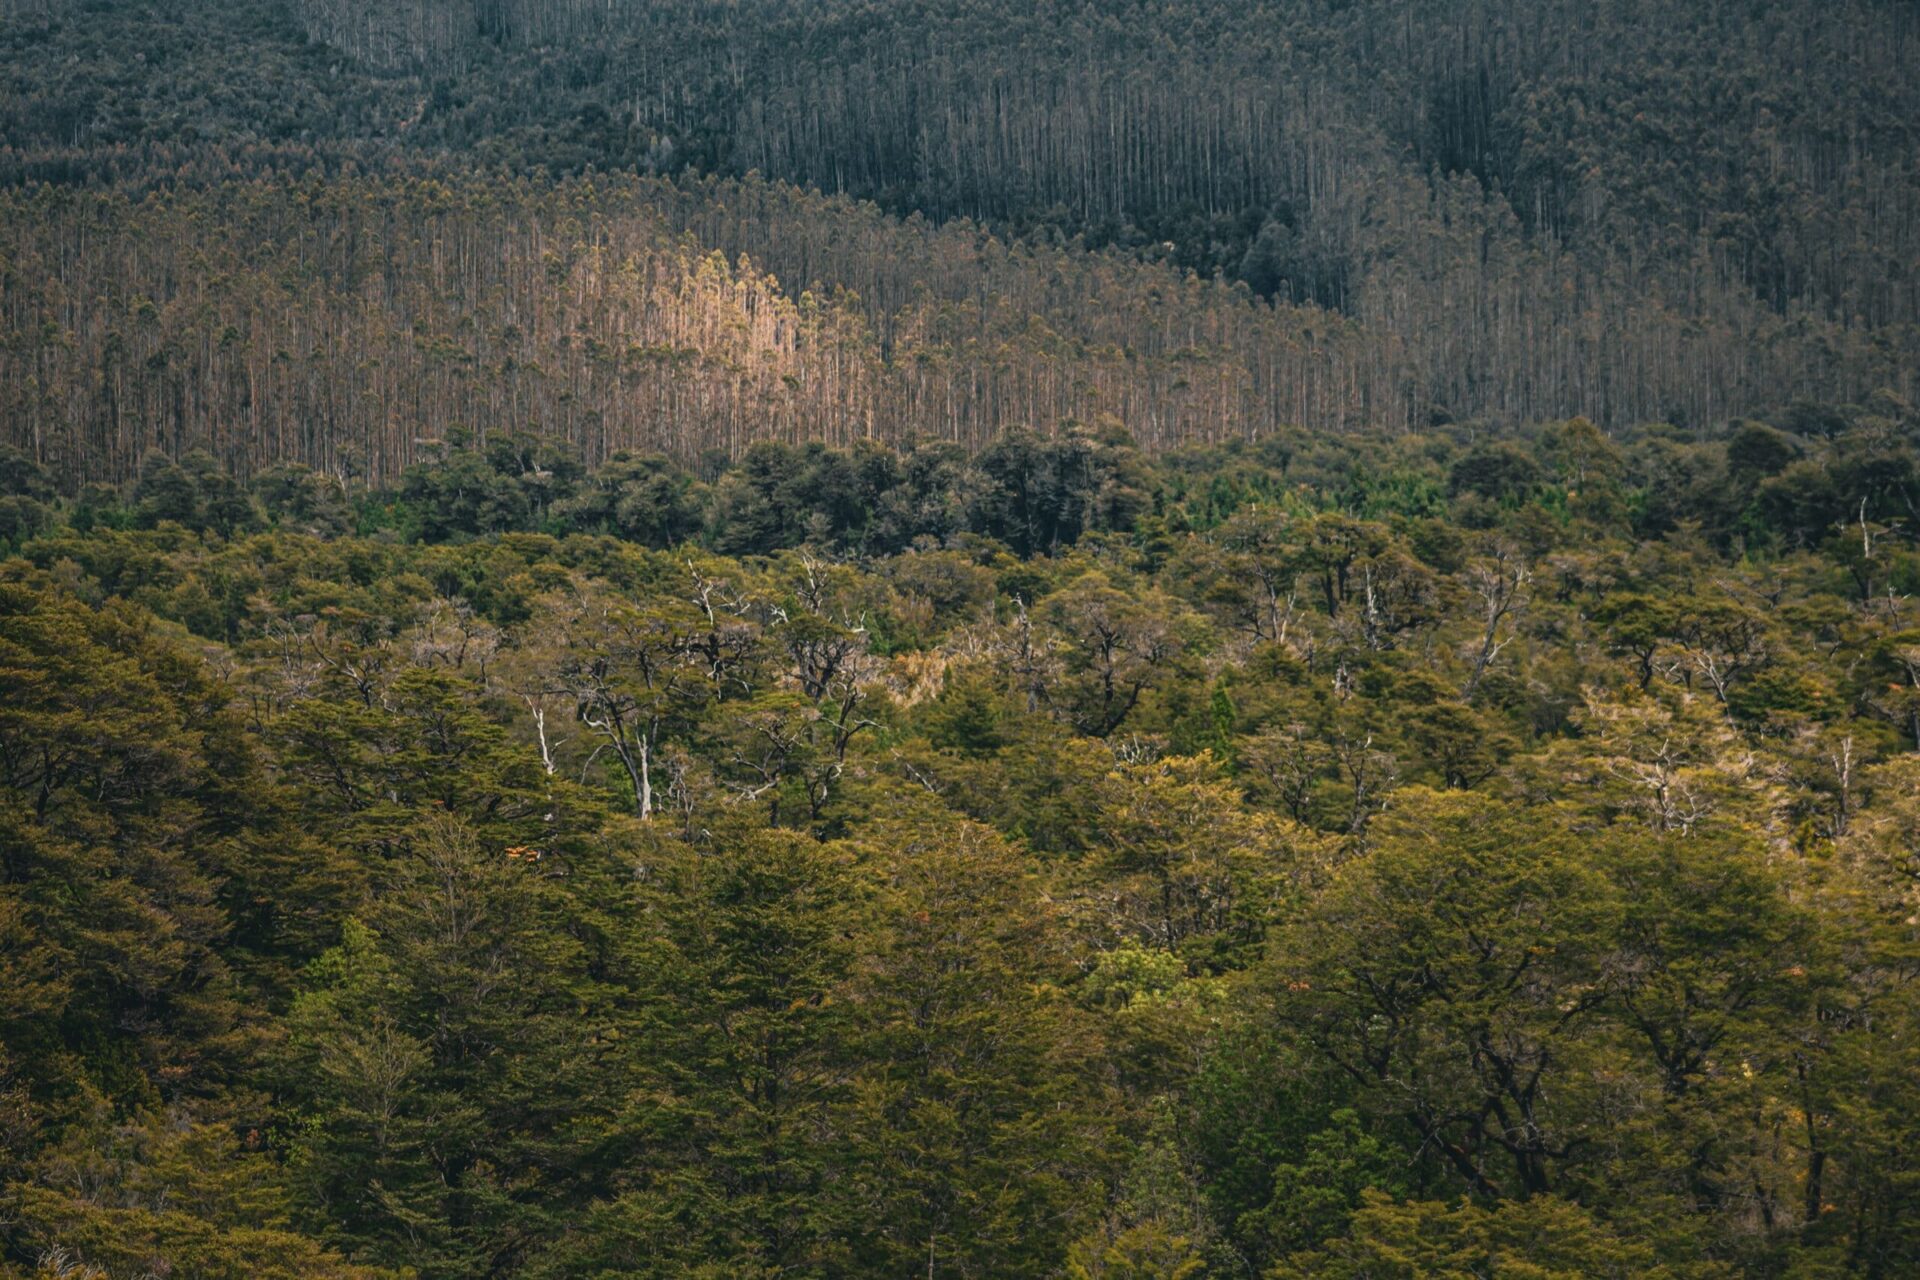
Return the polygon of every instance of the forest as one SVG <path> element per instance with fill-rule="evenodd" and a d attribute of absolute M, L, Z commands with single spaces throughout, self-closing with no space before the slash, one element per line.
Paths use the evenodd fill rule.
<path fill-rule="evenodd" d="M 1150 455 L 1116 427 L 955 447 L 759 443 L 736 462 L 620 453 L 595 468 L 557 439 L 455 437 L 383 489 L 284 463 L 243 484 L 202 451 L 69 496 L 21 451 L 0 457 L 7 559 L 0 563 L 0 1157 L 7 1275 L 259 1277 L 673 1276 L 1904 1277 L 1920 1262 L 1914 1036 L 1920 1033 L 1920 553 L 1908 534 L 1920 494 L 1920 414 L 1888 397 L 1696 438 L 1667 426 L 1616 440 L 1581 418 L 1501 439 L 1461 429 L 1354 442 L 1309 431 Z"/>
<path fill-rule="evenodd" d="M 1920 1272 L 1920 12 L 1907 0 L 1185 0 L 0 0 L 0 1280 L 1904 1280 Z"/>
<path fill-rule="evenodd" d="M 1120 417 L 1147 448 L 1251 438 L 1281 425 L 1350 431 L 1591 419 L 1607 430 L 1660 421 L 1700 431 L 1797 402 L 1858 403 L 1880 389 L 1915 400 L 1920 306 L 1920 18 L 1906 0 L 1491 0 L 1415 6 L 1363 0 L 1135 5 L 649 0 L 8 0 L 0 12 L 1 435 L 71 483 L 126 480 L 147 450 L 206 448 L 242 476 L 284 460 L 390 483 L 443 424 L 564 436 L 596 461 L 622 449 L 691 458 L 709 442 L 943 438 L 975 448 L 1001 432 Z"/>

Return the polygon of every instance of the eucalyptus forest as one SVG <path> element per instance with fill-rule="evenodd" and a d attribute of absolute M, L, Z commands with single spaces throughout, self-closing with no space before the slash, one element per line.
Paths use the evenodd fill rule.
<path fill-rule="evenodd" d="M 0 0 L 0 1280 L 1000 1280 L 1898 1280 L 1920 1274 L 1920 11 L 1906 0 L 896 0 Z"/>

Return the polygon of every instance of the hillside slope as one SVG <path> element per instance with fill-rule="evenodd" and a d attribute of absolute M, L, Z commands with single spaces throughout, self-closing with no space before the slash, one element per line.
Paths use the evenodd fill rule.
<path fill-rule="evenodd" d="M 827 415 L 895 440 L 930 431 L 972 444 L 1000 429 L 1115 413 L 1154 444 L 1257 433 L 1282 420 L 1328 430 L 1478 418 L 1500 425 L 1586 415 L 1607 426 L 1664 419 L 1696 430 L 1802 399 L 1857 401 L 1882 388 L 1913 399 L 1920 303 L 1920 92 L 1905 70 L 1920 59 L 1920 21 L 1901 3 L 1539 4 L 1508 0 L 1420 8 L 1368 3 L 1019 6 L 742 3 L 290 0 L 270 4 L 18 2 L 3 24 L 0 180 L 128 191 L 374 175 L 395 186 L 357 198 L 405 203 L 407 183 L 640 173 L 688 184 L 602 187 L 607 216 L 657 221 L 776 279 L 788 302 L 845 292 L 864 334 L 860 402 Z M 114 321 L 23 229 L 10 229 L 9 345 L 17 351 L 43 336 L 79 358 Z M 63 428 L 15 398 L 5 435 L 33 446 L 84 429 L 145 445 L 184 434 L 217 443 L 230 408 L 195 427 L 106 396 L 104 375 L 75 397 L 58 369 L 40 391 L 67 396 Z M 408 436 L 441 434 L 454 407 L 416 377 L 398 401 Z M 1151 296 L 1196 297 L 1205 319 L 1185 342 L 1147 334 Z M 971 342 L 926 338 L 932 304 L 981 304 Z M 1008 375 L 1008 331 L 1044 331 L 1045 373 Z M 187 239 L 249 234 L 224 211 L 252 197 L 212 196 Z M 779 406 L 732 416 L 722 443 L 788 432 Z M 1209 378 L 1143 376 L 1136 365 L 1190 346 Z M 659 444 L 707 431 L 703 411 L 617 438 Z M 219 405 L 226 394 L 190 365 L 173 401 Z M 948 367 L 937 412 L 915 400 L 929 358 Z M 150 244 L 172 213 L 144 209 L 119 226 Z M 514 324 L 489 301 L 460 299 L 482 328 Z M 163 308 L 177 275 L 145 287 L 136 267 L 125 283 Z M 435 340 L 410 314 L 382 319 L 417 345 Z M 700 177 L 753 174 L 773 184 L 715 189 Z M 501 264 L 544 290 L 541 263 Z M 1118 349 L 1128 389 L 1117 392 L 1104 354 Z M 808 198 L 782 182 L 877 204 Z M 487 242 L 487 214 L 457 235 Z M 39 299 L 69 297 L 64 320 Z"/>

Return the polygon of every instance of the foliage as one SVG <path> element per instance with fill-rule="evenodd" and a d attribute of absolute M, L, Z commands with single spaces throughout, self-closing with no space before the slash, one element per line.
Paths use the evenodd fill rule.
<path fill-rule="evenodd" d="M 0 0 L 0 1278 L 1005 1277 L 1901 1277 L 1919 1273 L 1920 777 L 1917 49 L 1920 25 L 1901 0 L 1047 3 L 827 0 Z"/>
<path fill-rule="evenodd" d="M 1698 518 L 1666 530 L 1612 500 L 1676 456 L 1667 435 L 1615 440 L 1570 423 L 1501 449 L 1443 434 L 1370 446 L 1366 464 L 1426 477 L 1441 504 L 1415 516 L 1339 507 L 1362 460 L 1322 446 L 1268 450 L 1256 484 L 1237 448 L 1154 461 L 1114 437 L 1011 441 L 1012 471 L 943 451 L 763 447 L 739 468 L 629 459 L 582 469 L 549 442 L 456 443 L 391 489 L 356 496 L 290 468 L 254 487 L 248 516 L 222 527 L 209 463 L 152 459 L 126 488 L 67 500 L 23 466 L 49 521 L 0 569 L 0 1030 L 0 1142 L 9 1265 L 46 1272 L 341 1275 L 996 1275 L 1903 1274 L 1916 1260 L 1902 1150 L 1918 1105 L 1901 1048 L 1914 1025 L 1914 623 L 1898 586 L 1916 575 L 1898 489 L 1872 482 L 1845 533 L 1752 523 L 1752 475 L 1817 468 L 1833 489 L 1907 473 L 1907 445 L 1835 414 L 1824 438 L 1749 425 L 1692 446 Z M 992 487 L 1031 468 L 1085 525 L 1036 527 Z M 1262 494 L 1216 522 L 1182 514 L 1227 492 L 1209 467 Z"/>

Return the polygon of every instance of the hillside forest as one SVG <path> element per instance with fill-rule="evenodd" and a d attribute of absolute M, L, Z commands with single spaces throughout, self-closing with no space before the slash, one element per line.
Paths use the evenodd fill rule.
<path fill-rule="evenodd" d="M 1379 0 L 1201 0 L 1197 3 L 796 0 L 3 0 L 0 19 L 0 435 L 71 484 L 128 481 L 147 452 L 204 448 L 243 478 L 283 461 L 389 485 L 451 426 L 564 437 L 594 464 L 623 449 L 678 457 L 762 440 L 984 443 L 1003 432 L 1120 417 L 1146 449 L 1248 440 L 1285 425 L 1334 432 L 1589 419 L 1607 430 L 1660 421 L 1698 432 L 1804 400 L 1849 405 L 1884 389 L 1912 402 L 1920 340 L 1920 17 L 1906 0 L 1488 0 L 1416 6 Z"/>
<path fill-rule="evenodd" d="M 1920 1270 L 1920 12 L 1907 0 L 1040 0 L 0 0 L 0 1280 L 1904 1280 Z"/>

